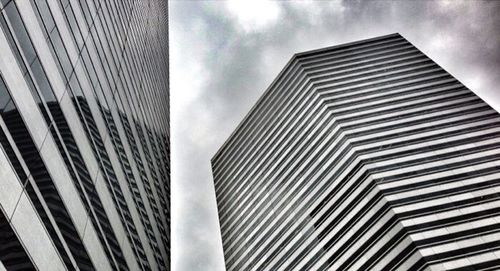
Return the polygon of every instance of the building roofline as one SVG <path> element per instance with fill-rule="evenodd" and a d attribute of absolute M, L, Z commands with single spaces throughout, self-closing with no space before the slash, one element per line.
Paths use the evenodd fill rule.
<path fill-rule="evenodd" d="M 222 150 L 228 143 L 229 141 L 241 127 L 251 115 L 255 110 L 256 108 L 264 99 L 270 92 L 270 91 L 278 82 L 292 65 L 295 60 L 297 56 L 293 55 L 279 73 L 258 99 L 248 112 L 247 112 L 243 118 L 234 129 L 224 142 L 212 156 L 211 161 L 212 163 L 214 159 Z"/>
<path fill-rule="evenodd" d="M 215 157 L 219 154 L 234 136 L 237 131 L 243 126 L 246 121 L 252 114 L 255 110 L 258 105 L 269 95 L 270 91 L 278 82 L 285 74 L 295 61 L 303 57 L 310 56 L 323 53 L 334 50 L 339 49 L 350 46 L 379 40 L 398 36 L 403 37 L 398 33 L 393 33 L 385 35 L 346 43 L 310 50 L 301 52 L 293 54 L 288 62 L 262 94 L 257 101 L 246 114 L 243 118 L 234 129 L 224 142 L 212 156 L 210 160 L 212 165 Z"/>
<path fill-rule="evenodd" d="M 388 38 L 393 37 L 402 37 L 399 33 L 395 32 L 397 33 L 393 33 L 375 37 L 365 39 L 361 40 L 357 40 L 352 42 L 344 43 L 336 45 L 325 47 L 300 52 L 293 55 L 298 58 L 311 56 L 317 54 L 326 53 L 326 52 L 344 48 L 349 46 L 361 44 L 371 42 Z"/>

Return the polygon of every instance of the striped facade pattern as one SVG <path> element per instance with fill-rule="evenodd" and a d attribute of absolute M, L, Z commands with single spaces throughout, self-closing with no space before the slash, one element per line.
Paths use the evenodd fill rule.
<path fill-rule="evenodd" d="M 170 175 L 168 37 L 168 11 L 167 0 L 0 0 L 0 270 L 170 270 Z"/>
<path fill-rule="evenodd" d="M 397 33 L 376 38 L 298 54 L 293 57 L 239 126 L 212 159 L 212 165 L 226 267 L 228 271 L 235 270 L 496 270 L 500 268 L 500 115 L 468 89 Z"/>

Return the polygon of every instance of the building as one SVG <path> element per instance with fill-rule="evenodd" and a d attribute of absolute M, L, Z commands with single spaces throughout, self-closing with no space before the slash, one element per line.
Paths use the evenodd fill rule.
<path fill-rule="evenodd" d="M 230 137 L 212 159 L 213 172 L 226 267 L 230 270 L 492 270 L 500 267 L 500 115 L 472 92 L 397 33 L 367 40 L 296 54 L 292 58 Z"/>
<path fill-rule="evenodd" d="M 168 9 L 166 1 L 156 0 L 146 1 L 0 0 L 0 270 L 170 270 L 170 173 L 168 43 Z"/>

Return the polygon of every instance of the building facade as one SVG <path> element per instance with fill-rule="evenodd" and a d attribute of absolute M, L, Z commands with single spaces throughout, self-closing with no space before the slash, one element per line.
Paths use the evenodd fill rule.
<path fill-rule="evenodd" d="M 139 1 L 48 0 L 0 0 L 0 270 L 170 270 L 170 171 L 168 41 L 168 2 L 160 0 Z"/>
<path fill-rule="evenodd" d="M 212 165 L 224 252 L 227 270 L 495 270 L 500 268 L 500 115 L 468 89 L 400 35 L 395 34 L 298 54 L 293 57 L 234 132 L 212 159 Z"/>

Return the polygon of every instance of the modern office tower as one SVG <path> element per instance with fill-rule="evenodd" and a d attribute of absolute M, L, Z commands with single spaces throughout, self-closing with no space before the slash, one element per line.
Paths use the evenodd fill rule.
<path fill-rule="evenodd" d="M 0 270 L 170 270 L 170 202 L 168 40 L 168 10 L 166 1 L 18 0 L 0 0 Z"/>
<path fill-rule="evenodd" d="M 495 270 L 500 268 L 500 115 L 489 106 L 400 35 L 394 34 L 372 39 L 296 54 L 213 158 L 212 163 L 225 260 L 227 270 Z"/>

